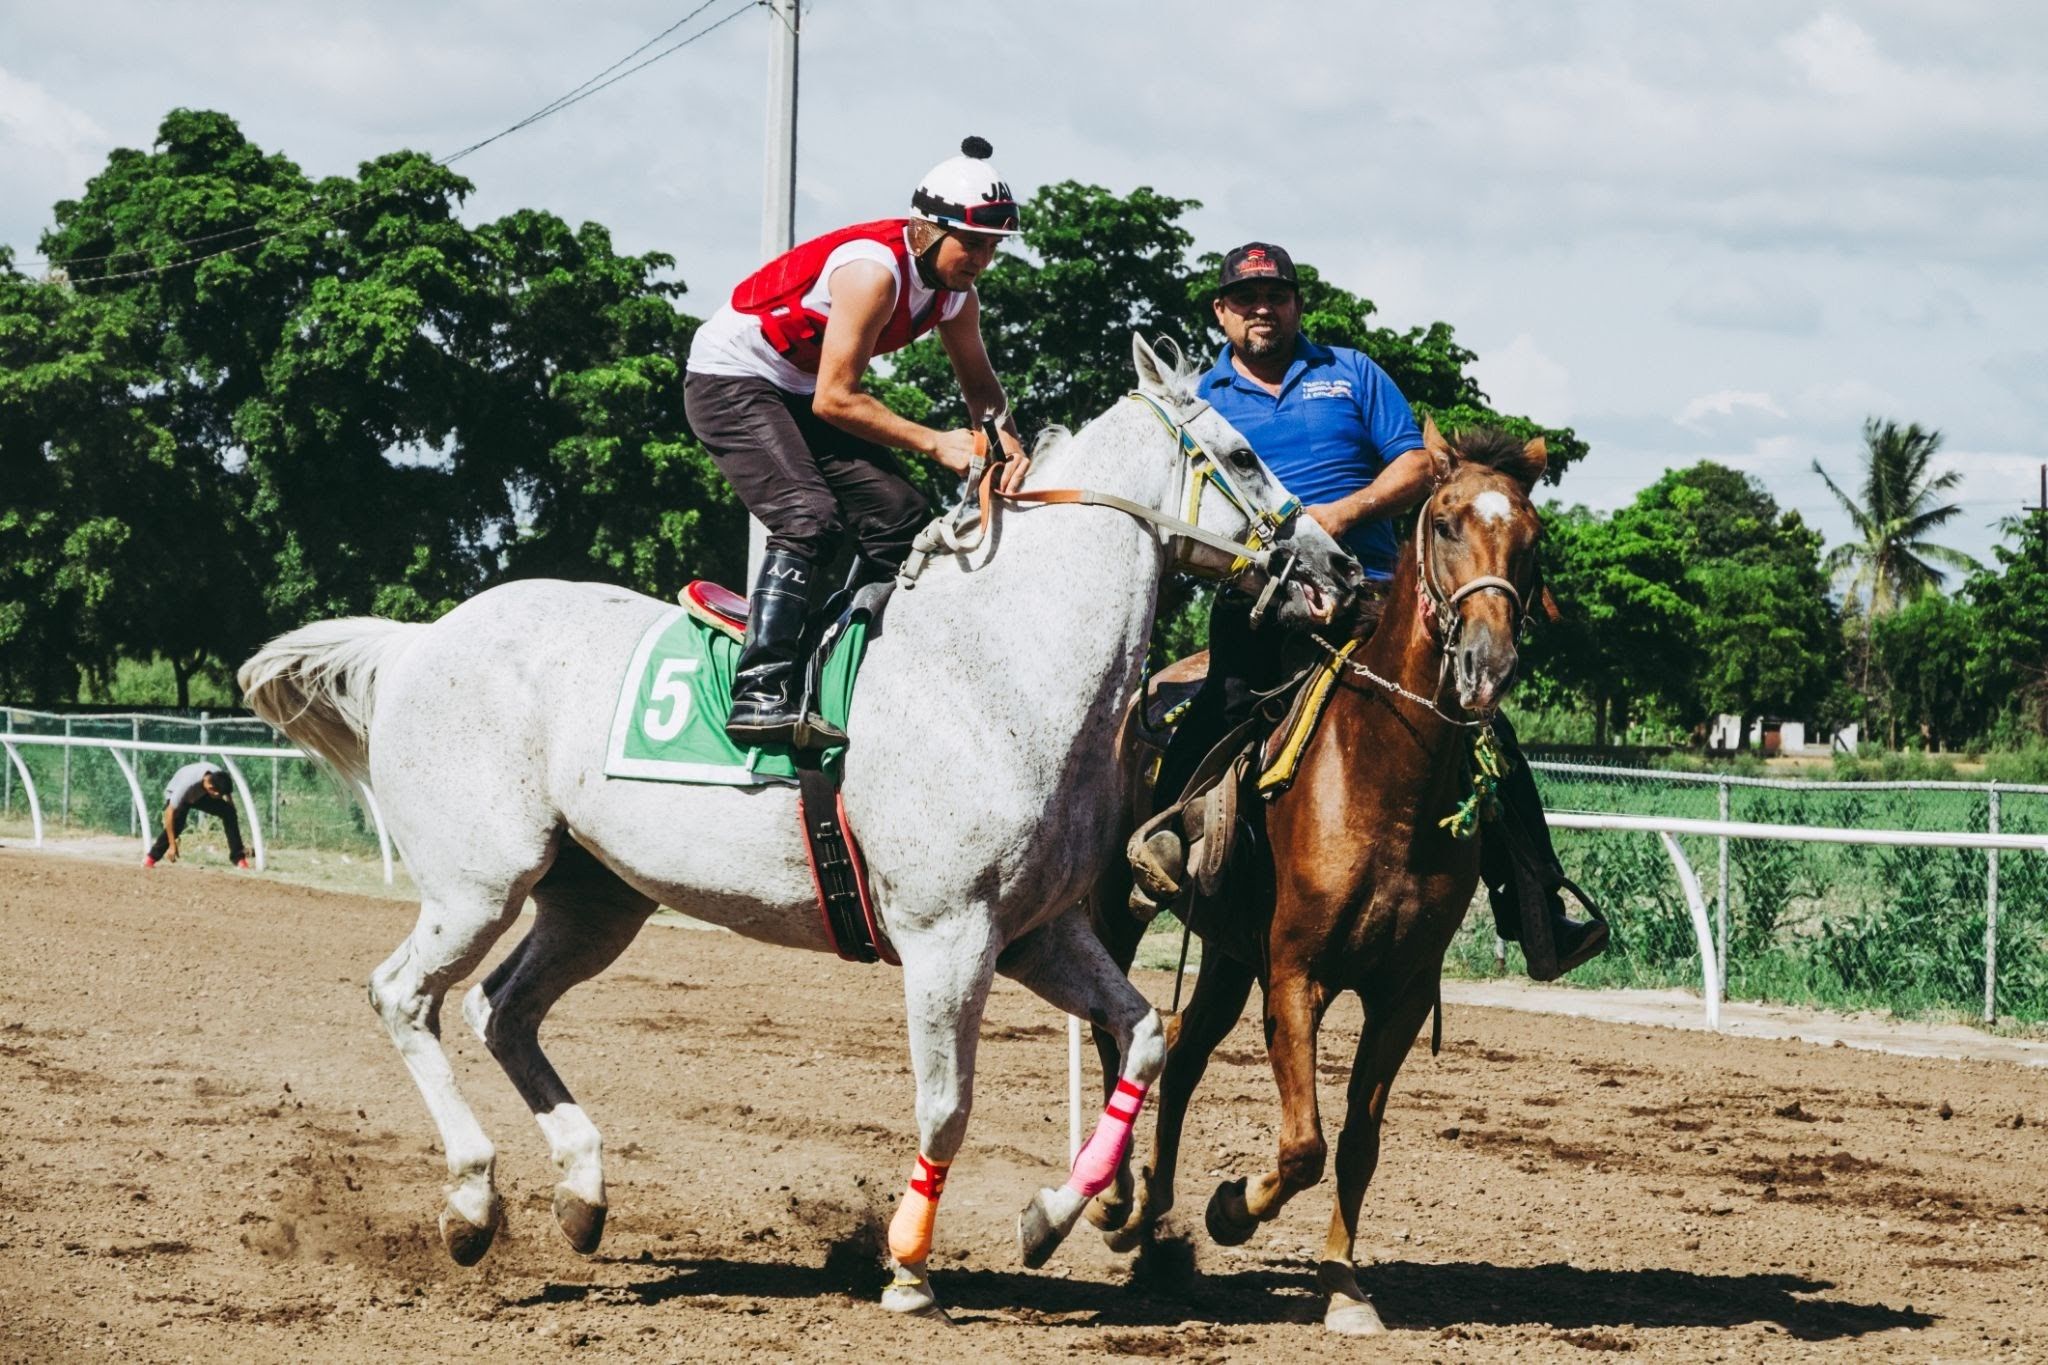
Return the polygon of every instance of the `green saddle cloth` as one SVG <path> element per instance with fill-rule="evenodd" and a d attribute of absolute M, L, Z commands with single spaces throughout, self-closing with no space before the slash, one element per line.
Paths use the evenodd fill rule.
<path fill-rule="evenodd" d="M 678 606 L 654 623 L 639 642 L 623 680 L 610 733 L 604 772 L 611 777 L 703 784 L 743 786 L 796 782 L 796 764 L 788 746 L 740 748 L 724 735 L 740 642 L 727 633 L 707 626 Z M 841 632 L 823 669 L 819 709 L 828 720 L 844 729 L 867 634 L 867 620 L 857 617 Z M 842 747 L 824 751 L 824 765 L 836 766 L 845 752 Z"/>

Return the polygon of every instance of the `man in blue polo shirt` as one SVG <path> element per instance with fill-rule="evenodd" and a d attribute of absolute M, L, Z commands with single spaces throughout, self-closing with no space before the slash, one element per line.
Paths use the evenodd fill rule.
<path fill-rule="evenodd" d="M 1384 583 L 1394 576 L 1398 542 L 1394 520 L 1431 492 L 1431 464 L 1409 405 L 1392 379 L 1372 359 L 1354 349 L 1323 346 L 1300 334 L 1301 306 L 1294 265 L 1285 249 L 1253 241 L 1225 255 L 1212 307 L 1227 343 L 1198 390 L 1245 438 L 1306 512 L 1357 557 L 1369 578 Z M 1220 590 L 1211 609 L 1209 673 L 1163 757 L 1155 791 L 1161 808 L 1177 798 L 1211 749 L 1254 712 L 1258 693 L 1281 683 L 1281 641 L 1270 626 L 1254 629 L 1249 598 Z M 1549 911 L 1558 967 L 1546 977 L 1567 971 L 1605 949 L 1607 925 L 1568 919 L 1557 890 L 1563 881 L 1526 763 L 1516 762 L 1502 792 L 1508 812 L 1545 866 L 1538 877 Z M 1482 869 L 1503 937 L 1520 937 L 1515 873 L 1501 838 L 1483 843 Z M 1165 830 L 1138 850 L 1139 885 L 1178 883 L 1183 859 L 1177 835 Z M 1496 727 L 1513 754 L 1513 732 L 1501 718 Z"/>

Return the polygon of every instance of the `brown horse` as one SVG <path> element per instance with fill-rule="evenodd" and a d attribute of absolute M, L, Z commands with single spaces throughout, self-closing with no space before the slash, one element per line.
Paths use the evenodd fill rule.
<path fill-rule="evenodd" d="M 1222 1183 L 1208 1206 L 1207 1229 L 1220 1244 L 1238 1245 L 1323 1174 L 1326 1152 L 1316 1097 L 1315 1040 L 1324 1011 L 1345 990 L 1358 993 L 1365 1011 L 1337 1154 L 1338 1197 L 1317 1277 L 1329 1297 L 1325 1326 L 1355 1336 L 1384 1329 L 1359 1286 L 1352 1261 L 1360 1205 L 1378 1159 L 1380 1128 L 1392 1082 L 1438 997 L 1441 962 L 1473 896 L 1479 872 L 1478 840 L 1457 838 L 1439 823 L 1473 794 L 1473 740 L 1515 674 L 1519 620 L 1535 579 L 1539 521 L 1528 495 L 1546 465 L 1542 440 L 1521 444 L 1491 432 L 1447 443 L 1430 423 L 1424 440 L 1436 464 L 1436 488 L 1420 512 L 1376 627 L 1352 652 L 1291 787 L 1270 801 L 1265 816 L 1272 876 L 1233 876 L 1220 900 L 1195 917 L 1205 946 L 1191 1002 L 1168 1026 L 1169 1054 L 1161 1084 L 1153 1154 L 1134 1191 L 1127 1176 L 1099 1197 L 1089 1216 L 1121 1250 L 1137 1244 L 1173 1204 L 1176 1161 L 1186 1107 L 1212 1052 L 1239 1019 L 1255 980 L 1264 989 L 1265 1037 L 1283 1108 L 1277 1166 L 1265 1175 Z M 1095 897 L 1098 930 L 1127 967 L 1143 927 L 1123 908 L 1127 868 Z"/>

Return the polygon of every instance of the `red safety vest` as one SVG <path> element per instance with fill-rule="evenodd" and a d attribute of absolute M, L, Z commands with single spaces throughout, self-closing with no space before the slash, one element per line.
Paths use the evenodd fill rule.
<path fill-rule="evenodd" d="M 827 315 L 803 306 L 802 300 L 815 286 L 825 262 L 835 248 L 852 240 L 871 240 L 888 248 L 894 256 L 900 281 L 895 307 L 877 339 L 874 354 L 896 352 L 933 329 L 954 297 L 950 291 L 937 290 L 930 309 L 915 318 L 910 313 L 908 280 L 915 267 L 903 238 L 910 219 L 884 219 L 843 228 L 803 243 L 762 267 L 737 285 L 730 300 L 734 310 L 757 318 L 768 343 L 798 369 L 811 374 L 817 373 Z"/>

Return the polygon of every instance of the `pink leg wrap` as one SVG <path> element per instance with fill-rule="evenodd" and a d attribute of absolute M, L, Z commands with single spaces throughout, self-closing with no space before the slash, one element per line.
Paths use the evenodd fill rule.
<path fill-rule="evenodd" d="M 1076 1156 L 1067 1185 L 1078 1193 L 1091 1198 L 1112 1184 L 1130 1143 L 1133 1126 L 1142 1108 L 1148 1088 L 1119 1077 L 1115 1090 L 1095 1130 Z"/>
<path fill-rule="evenodd" d="M 919 1153 L 905 1193 L 889 1228 L 888 1242 L 890 1253 L 900 1265 L 922 1264 L 928 1257 L 932 1243 L 938 1202 L 942 1194 L 950 1165 L 931 1162 Z"/>

